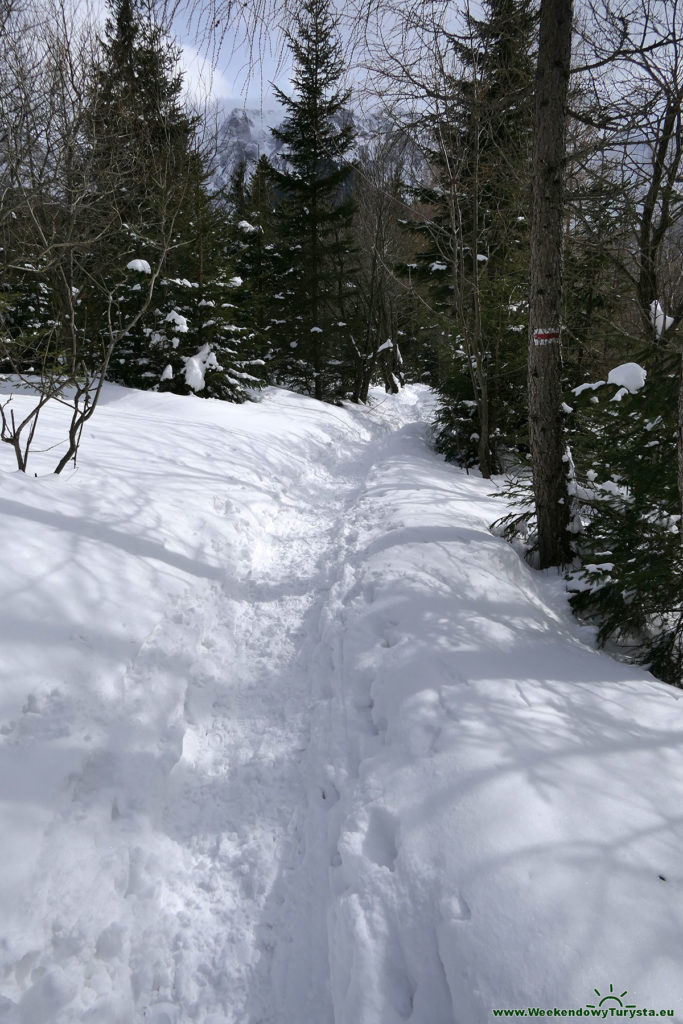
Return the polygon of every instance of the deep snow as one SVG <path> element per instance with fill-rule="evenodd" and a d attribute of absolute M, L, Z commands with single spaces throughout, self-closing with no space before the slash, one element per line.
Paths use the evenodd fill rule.
<path fill-rule="evenodd" d="M 683 713 L 679 692 L 592 649 L 593 633 L 570 618 L 560 579 L 532 572 L 487 526 L 504 509 L 491 484 L 445 464 L 428 448 L 425 424 L 432 400 L 427 389 L 411 388 L 392 399 L 376 393 L 372 409 L 338 409 L 271 388 L 259 403 L 240 406 L 109 388 L 83 442 L 80 469 L 64 476 L 24 476 L 13 471 L 9 448 L 0 452 L 3 559 L 0 716 L 0 921 L 0 1023 L 5 1024 L 484 1024 L 495 1008 L 617 1006 L 683 1011 L 682 845 Z M 41 447 L 57 441 L 59 410 L 45 412 Z M 28 466 L 39 473 L 55 464 L 52 451 Z"/>

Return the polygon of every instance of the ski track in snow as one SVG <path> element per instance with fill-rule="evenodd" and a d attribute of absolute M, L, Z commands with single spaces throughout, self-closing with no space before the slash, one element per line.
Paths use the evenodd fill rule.
<path fill-rule="evenodd" d="M 641 1005 L 683 1005 L 676 893 L 683 891 L 680 867 L 683 720 L 677 692 L 593 651 L 592 632 L 571 621 L 560 584 L 532 572 L 486 526 L 504 508 L 487 483 L 445 466 L 424 444 L 429 393 L 416 387 L 369 410 L 337 410 L 281 393 L 245 411 L 199 402 L 108 391 L 128 406 L 124 430 L 135 438 L 135 474 L 108 479 L 120 456 L 121 440 L 99 441 L 100 491 L 87 481 L 6 477 L 9 493 L 0 499 L 9 545 L 24 545 L 11 598 L 33 615 L 28 629 L 19 614 L 4 635 L 9 690 L 0 707 L 0 766 L 5 772 L 6 872 L 0 894 L 8 914 L 0 945 L 0 1024 L 485 1024 L 494 1006 L 583 1005 L 600 985 L 634 989 Z M 158 438 L 148 438 L 151 408 L 173 432 L 178 469 L 155 462 Z M 22 515 L 44 533 L 33 562 Z M 638 916 L 640 937 L 626 941 Z"/>

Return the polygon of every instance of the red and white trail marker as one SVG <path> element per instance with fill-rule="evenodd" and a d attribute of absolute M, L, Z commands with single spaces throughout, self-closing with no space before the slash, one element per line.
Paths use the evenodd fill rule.
<path fill-rule="evenodd" d="M 560 327 L 549 327 L 547 328 L 538 328 L 533 330 L 533 341 L 535 346 L 541 346 L 553 344 L 558 344 L 560 339 Z"/>

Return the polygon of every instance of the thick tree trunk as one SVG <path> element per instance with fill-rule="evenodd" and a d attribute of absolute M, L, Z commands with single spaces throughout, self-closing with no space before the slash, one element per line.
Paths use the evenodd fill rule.
<path fill-rule="evenodd" d="M 681 357 L 679 383 L 678 416 L 678 487 L 680 502 L 681 520 L 679 524 L 679 534 L 682 546 L 683 544 L 683 351 Z"/>
<path fill-rule="evenodd" d="M 530 437 L 534 492 L 537 515 L 540 568 L 565 564 L 570 556 L 568 525 L 569 511 L 561 401 L 561 339 L 563 186 L 565 159 L 565 135 L 572 27 L 572 0 L 542 0 L 536 91 L 535 135 L 530 246 L 529 401 Z"/>

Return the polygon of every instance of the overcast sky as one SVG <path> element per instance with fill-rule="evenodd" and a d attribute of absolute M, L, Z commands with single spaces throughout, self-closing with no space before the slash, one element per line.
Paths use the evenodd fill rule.
<path fill-rule="evenodd" d="M 276 41 L 265 38 L 250 62 L 248 48 L 237 46 L 233 35 L 227 34 L 218 50 L 213 39 L 207 43 L 198 37 L 192 26 L 188 25 L 181 8 L 172 25 L 173 41 L 181 47 L 181 61 L 187 93 L 193 101 L 201 103 L 207 98 L 221 101 L 226 105 L 269 108 L 276 104 L 270 84 L 272 80 L 287 93 L 289 87 L 287 67 L 277 66 Z M 108 11 L 106 0 L 67 0 L 67 10 L 76 21 L 94 20 L 102 32 Z"/>
<path fill-rule="evenodd" d="M 213 99 L 220 100 L 227 105 L 269 108 L 276 103 L 270 82 L 274 83 L 285 92 L 289 92 L 289 78 L 287 61 L 278 60 L 276 40 L 265 38 L 251 57 L 247 47 L 237 45 L 233 37 L 229 35 L 224 39 L 218 52 L 211 52 L 211 48 L 201 44 L 182 18 L 175 18 L 174 27 L 177 41 L 182 47 L 182 62 L 188 94 L 195 100 L 203 100 L 207 94 Z"/>

